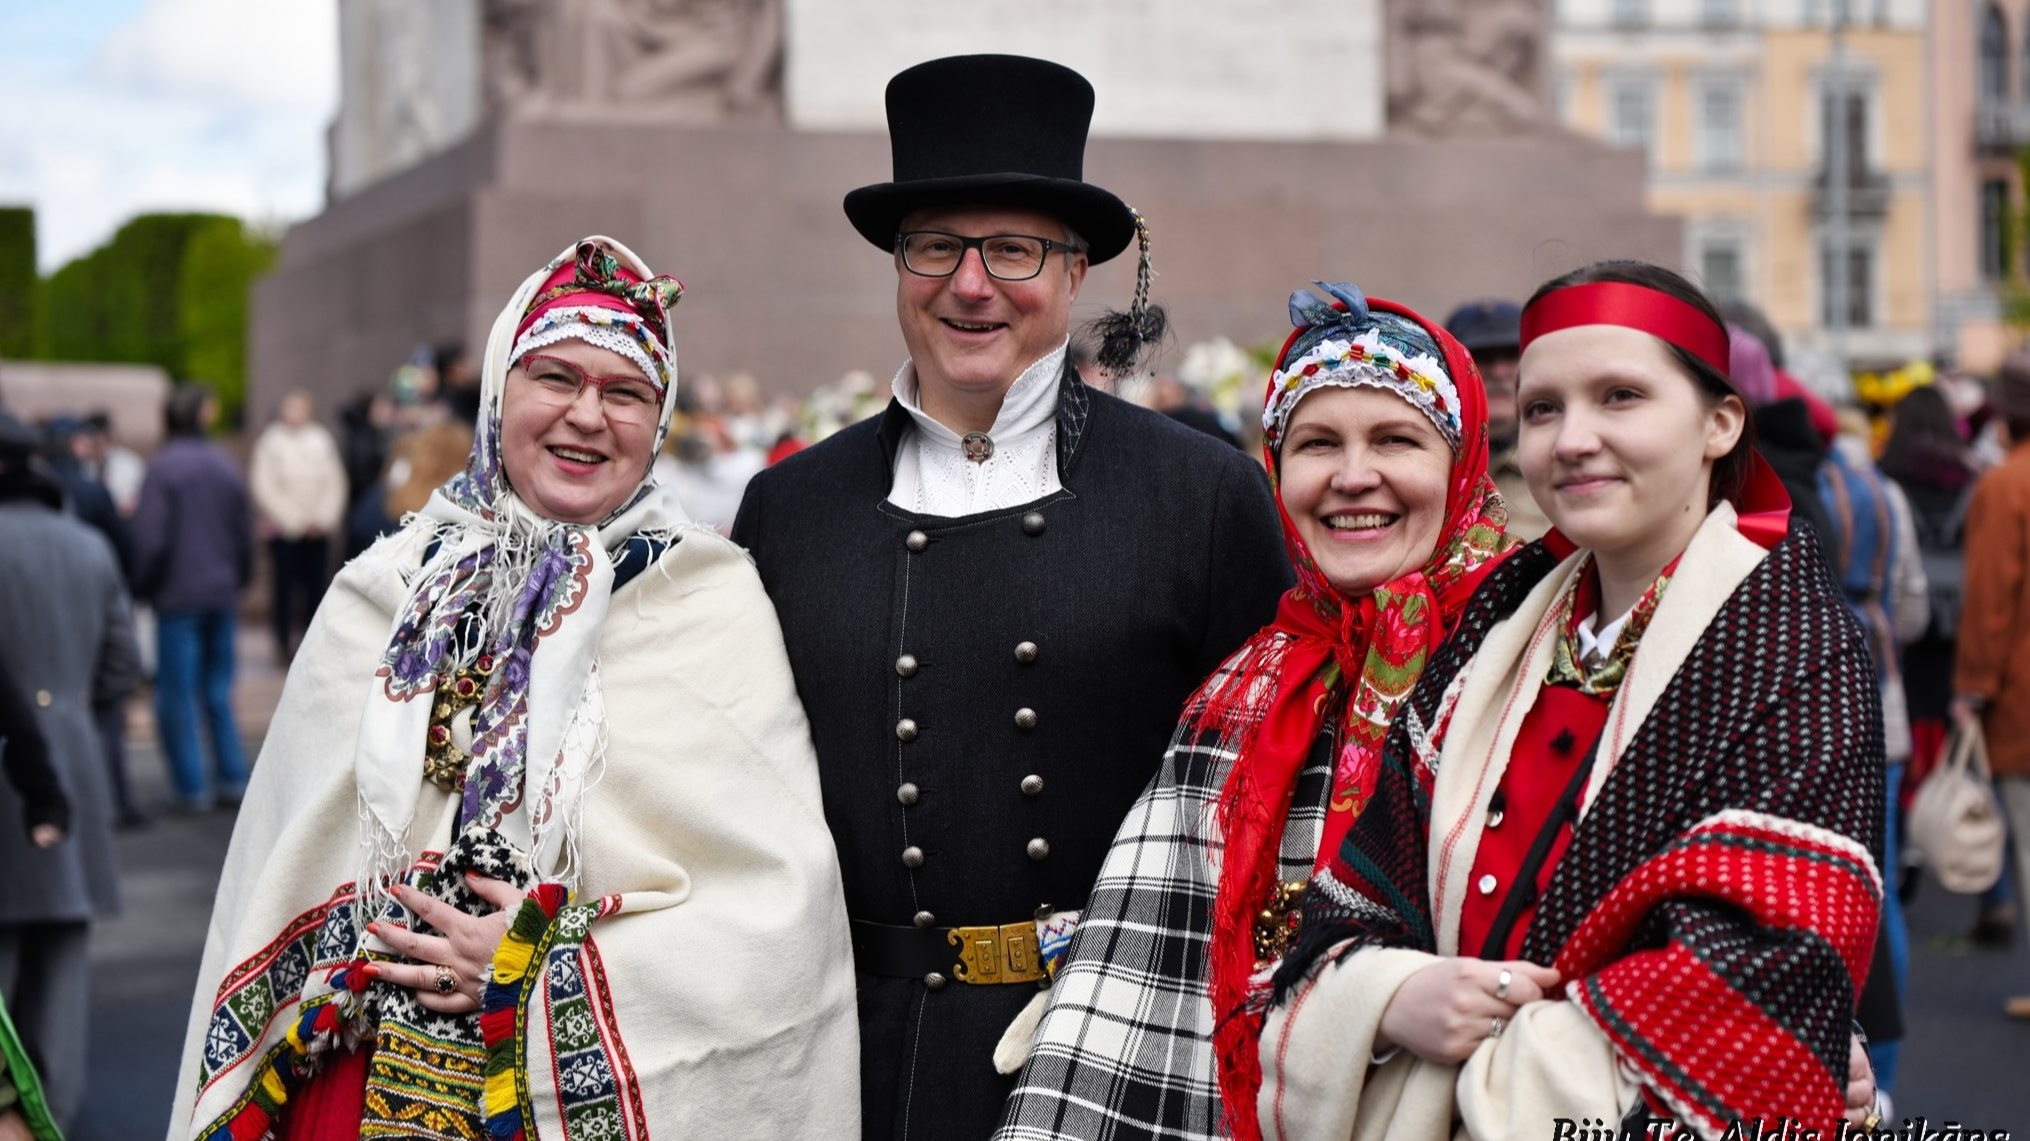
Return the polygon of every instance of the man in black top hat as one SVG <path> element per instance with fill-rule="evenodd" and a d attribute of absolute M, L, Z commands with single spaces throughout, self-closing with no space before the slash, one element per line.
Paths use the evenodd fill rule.
<path fill-rule="evenodd" d="M 1529 541 L 1540 537 L 1550 529 L 1550 522 L 1535 502 L 1516 459 L 1519 419 L 1516 395 L 1520 349 L 1521 307 L 1509 301 L 1483 300 L 1460 305 L 1445 322 L 1447 330 L 1467 348 L 1483 378 L 1487 399 L 1487 419 L 1490 438 L 1489 471 L 1509 509 L 1507 532 Z"/>
<path fill-rule="evenodd" d="M 1016 56 L 971 56 L 931 61 L 898 74 L 886 91 L 896 180 L 847 194 L 845 212 L 860 233 L 895 259 L 898 316 L 909 352 L 888 410 L 762 472 L 750 485 L 732 533 L 751 550 L 776 607 L 817 748 L 825 806 L 842 866 L 859 980 L 864 1138 L 983 1139 L 993 1130 L 1028 1041 L 1016 1017 L 1037 1006 L 1124 812 L 1155 772 L 1184 698 L 1217 663 L 1269 618 L 1291 577 L 1263 470 L 1227 445 L 1085 386 L 1067 356 L 1070 310 L 1089 267 L 1138 242 L 1142 274 L 1132 310 L 1103 319 L 1102 364 L 1124 371 L 1161 326 L 1146 300 L 1148 231 L 1119 198 L 1081 180 L 1093 89 L 1066 67 Z"/>

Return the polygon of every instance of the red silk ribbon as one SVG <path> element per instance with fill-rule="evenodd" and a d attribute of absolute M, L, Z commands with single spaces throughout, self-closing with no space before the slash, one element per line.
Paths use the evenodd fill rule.
<path fill-rule="evenodd" d="M 1728 334 L 1695 306 L 1661 291 L 1625 282 L 1597 282 L 1561 288 L 1544 296 L 1526 308 L 1521 318 L 1520 347 L 1525 350 L 1536 337 L 1567 328 L 1595 324 L 1615 325 L 1646 332 L 1699 357 L 1724 376 L 1729 376 L 1730 352 Z"/>

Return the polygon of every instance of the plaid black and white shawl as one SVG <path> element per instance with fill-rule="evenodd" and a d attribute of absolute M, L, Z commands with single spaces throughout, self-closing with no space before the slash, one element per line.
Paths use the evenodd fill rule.
<path fill-rule="evenodd" d="M 1188 710 L 1155 778 L 1127 815 L 1104 861 L 1082 925 L 1075 936 L 994 1141 L 1039 1141 L 1043 1139 L 1213 1141 L 1221 1137 L 1222 1108 L 1214 1070 L 1213 1019 L 1205 961 L 1222 847 L 1215 824 L 1217 802 L 1236 755 L 1216 735 L 1195 730 Z M 1329 794 L 1337 724 L 1327 723 L 1298 778 L 1279 851 L 1279 879 L 1305 879 L 1313 872 Z M 1218 677 L 1231 673 L 1238 655 L 1221 665 Z"/>

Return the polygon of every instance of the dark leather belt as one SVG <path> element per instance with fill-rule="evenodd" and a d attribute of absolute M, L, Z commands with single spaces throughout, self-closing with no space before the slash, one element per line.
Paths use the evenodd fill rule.
<path fill-rule="evenodd" d="M 920 979 L 935 990 L 950 979 L 973 985 L 1002 985 L 1043 982 L 1048 979 L 1033 920 L 994 926 L 960 927 L 915 927 L 851 920 L 850 925 L 856 972 L 870 976 Z"/>

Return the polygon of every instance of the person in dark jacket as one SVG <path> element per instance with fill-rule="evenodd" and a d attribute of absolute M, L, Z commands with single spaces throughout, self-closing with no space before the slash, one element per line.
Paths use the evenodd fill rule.
<path fill-rule="evenodd" d="M 251 518 L 246 484 L 230 457 L 203 437 L 217 407 L 208 389 L 186 384 L 173 390 L 164 410 L 168 440 L 150 465 L 135 518 L 135 596 L 152 604 L 157 614 L 156 709 L 163 748 L 182 808 L 202 811 L 221 800 L 237 804 L 248 773 L 230 701 L 234 670 L 235 607 L 251 573 Z M 201 717 L 211 737 L 213 765 L 208 777 L 201 755 L 198 724 Z"/>
<path fill-rule="evenodd" d="M 816 747 L 826 815 L 839 852 L 859 980 L 863 1138 L 983 1139 L 994 1129 L 1052 975 L 1123 815 L 1156 771 L 1183 700 L 1207 673 L 1269 619 L 1292 577 L 1264 470 L 1241 452 L 1200 432 L 1087 387 L 1068 357 L 1069 311 L 1088 269 L 1141 239 L 1137 305 L 1101 321 L 1100 365 L 1123 373 L 1160 322 L 1146 303 L 1148 229 L 1115 195 L 1082 181 L 1082 153 L 1095 95 L 1082 76 L 1052 63 L 1002 55 L 934 60 L 898 74 L 886 91 L 896 181 L 853 190 L 844 207 L 857 232 L 895 259 L 898 314 L 910 358 L 896 376 L 888 410 L 783 460 L 751 481 L 734 525 L 777 609 Z"/>
<path fill-rule="evenodd" d="M 110 490 L 87 466 L 87 459 L 95 449 L 94 431 L 87 422 L 68 416 L 57 416 L 43 426 L 44 457 L 63 488 L 68 507 L 77 518 L 104 536 L 115 553 L 123 583 L 131 590 L 133 559 L 131 530 L 128 521 L 120 514 Z M 123 828 L 147 824 L 147 818 L 133 802 L 126 771 L 125 736 L 126 702 L 124 698 L 95 709 L 104 759 L 111 782 L 118 821 Z"/>
<path fill-rule="evenodd" d="M 68 810 L 31 776 L 28 790 L 0 781 L 0 966 L 0 991 L 27 1047 L 42 1067 L 53 1118 L 66 1125 L 82 1103 L 90 1003 L 90 924 L 118 911 L 117 864 L 112 835 L 112 807 L 93 718 L 94 708 L 137 687 L 140 670 L 126 595 L 110 548 L 100 535 L 63 511 L 60 487 L 35 455 L 36 435 L 15 419 L 0 413 L 0 672 L 0 688 L 23 699 L 27 710 L 0 711 L 0 722 L 29 718 L 33 732 L 7 729 L 7 766 L 13 779 L 17 761 L 32 765 L 35 739 L 40 739 Z"/>
<path fill-rule="evenodd" d="M 124 580 L 132 580 L 132 542 L 130 529 L 105 484 L 87 469 L 80 452 L 89 446 L 87 427 L 83 421 L 67 416 L 58 416 L 48 421 L 43 427 L 43 455 L 62 488 L 70 511 L 81 521 L 104 535 L 115 554 Z"/>

